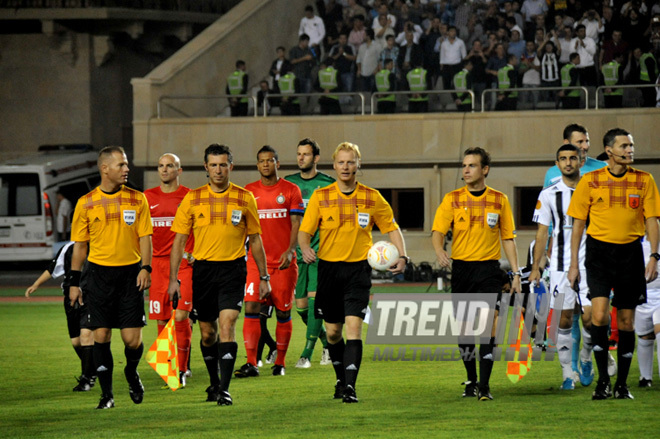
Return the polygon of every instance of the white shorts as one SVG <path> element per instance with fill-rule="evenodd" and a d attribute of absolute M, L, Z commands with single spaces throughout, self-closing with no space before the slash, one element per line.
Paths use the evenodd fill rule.
<path fill-rule="evenodd" d="M 558 271 L 550 271 L 550 292 L 552 293 L 550 297 L 550 305 L 553 310 L 554 308 L 554 302 L 558 294 L 564 294 L 564 298 L 561 310 L 574 309 L 576 301 L 577 299 L 582 308 L 591 306 L 591 302 L 587 297 L 589 291 L 586 279 L 586 270 L 580 270 L 579 297 L 569 284 L 568 277 L 567 279 L 568 272 Z"/>
<path fill-rule="evenodd" d="M 635 318 L 634 325 L 636 334 L 641 337 L 650 334 L 654 333 L 654 325 L 660 324 L 660 302 L 647 303 L 637 306 L 635 310 Z"/>

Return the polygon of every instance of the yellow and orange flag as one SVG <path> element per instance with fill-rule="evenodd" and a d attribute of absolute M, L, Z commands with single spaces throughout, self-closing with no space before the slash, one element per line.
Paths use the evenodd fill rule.
<path fill-rule="evenodd" d="M 165 327 L 158 336 L 146 355 L 146 360 L 163 379 L 172 391 L 176 391 L 180 387 L 179 374 L 177 345 L 175 329 L 174 327 L 175 323 L 174 312 L 171 318 Z"/>
<path fill-rule="evenodd" d="M 521 346 L 522 335 L 525 329 L 524 318 L 524 314 L 521 315 L 518 332 L 518 336 L 515 344 L 509 346 L 515 349 L 514 361 L 508 361 L 506 373 L 510 381 L 515 384 L 523 378 L 531 368 L 532 364 L 532 347 L 531 338 L 529 343 Z M 523 361 L 520 360 L 520 351 L 521 347 L 527 347 L 527 353 L 528 351 L 527 359 Z"/>

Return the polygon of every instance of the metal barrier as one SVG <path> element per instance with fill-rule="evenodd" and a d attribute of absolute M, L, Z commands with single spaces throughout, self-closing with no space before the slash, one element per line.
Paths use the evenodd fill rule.
<path fill-rule="evenodd" d="M 375 101 L 378 96 L 399 95 L 405 95 L 422 94 L 431 95 L 454 94 L 458 92 L 455 90 L 426 90 L 422 92 L 401 91 L 375 92 L 371 94 L 371 115 L 375 115 Z M 473 90 L 461 90 L 460 93 L 469 93 L 471 97 L 471 111 L 474 111 L 475 100 L 475 96 Z"/>
<path fill-rule="evenodd" d="M 225 99 L 234 98 L 238 99 L 247 98 L 253 102 L 254 117 L 258 117 L 257 101 L 256 97 L 245 94 L 238 95 L 222 94 L 220 95 L 164 95 L 159 97 L 157 104 L 157 118 L 160 119 L 162 115 L 162 106 L 166 106 L 185 117 L 194 117 L 175 107 L 164 102 L 166 100 L 202 100 Z"/>
<path fill-rule="evenodd" d="M 586 87 L 582 86 L 576 86 L 572 87 L 538 87 L 516 88 L 503 89 L 495 88 L 486 89 L 482 92 L 481 99 L 481 112 L 486 112 L 485 103 L 485 98 L 487 93 L 495 94 L 505 92 L 520 92 L 543 91 L 551 91 L 574 90 L 583 90 L 585 97 L 585 110 L 588 110 L 589 93 Z"/>
<path fill-rule="evenodd" d="M 660 86 L 656 84 L 640 84 L 636 85 L 625 85 L 605 86 L 601 86 L 597 87 L 596 92 L 596 98 L 595 109 L 600 109 L 599 104 L 599 97 L 602 93 L 598 93 L 608 88 L 613 89 L 629 89 L 650 88 L 655 87 L 660 89 Z M 603 99 L 604 101 L 604 94 Z"/>
<path fill-rule="evenodd" d="M 312 97 L 317 97 L 328 96 L 328 93 L 304 93 L 282 94 L 271 94 L 269 93 L 262 103 L 263 112 L 262 117 L 268 117 L 268 112 L 267 103 L 269 98 L 280 98 L 285 97 L 289 98 Z M 346 96 L 359 96 L 361 103 L 360 107 L 361 111 L 360 114 L 365 116 L 365 97 L 363 93 L 359 92 L 338 92 L 336 93 L 329 93 L 330 95 L 335 96 L 341 97 Z"/>

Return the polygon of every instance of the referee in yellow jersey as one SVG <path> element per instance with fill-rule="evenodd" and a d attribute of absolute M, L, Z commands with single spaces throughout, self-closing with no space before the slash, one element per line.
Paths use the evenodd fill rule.
<path fill-rule="evenodd" d="M 224 145 L 213 144 L 205 149 L 204 163 L 209 179 L 208 184 L 187 193 L 177 210 L 171 230 L 176 233 L 170 256 L 170 278 L 168 292 L 171 299 L 180 293 L 177 277 L 188 235 L 192 232 L 195 237 L 193 275 L 193 307 L 197 312 L 201 334 L 201 350 L 210 378 L 210 385 L 207 389 L 207 401 L 215 402 L 219 405 L 233 405 L 233 400 L 228 391 L 237 353 L 237 345 L 235 337 L 235 325 L 242 306 L 247 273 L 245 243 L 247 237 L 260 275 L 259 294 L 261 299 L 265 298 L 271 291 L 266 265 L 266 258 L 260 235 L 261 231 L 256 201 L 251 192 L 230 182 L 230 174 L 233 167 L 233 157 L 230 149 Z"/>
<path fill-rule="evenodd" d="M 521 283 L 515 239 L 515 229 L 512 211 L 506 195 L 487 186 L 485 181 L 490 169 L 490 154 L 482 148 L 476 147 L 465 151 L 462 166 L 462 178 L 466 185 L 445 195 L 443 200 L 436 212 L 432 230 L 432 241 L 440 267 L 452 267 L 452 293 L 464 294 L 469 293 L 500 294 L 502 290 L 502 277 L 499 261 L 501 254 L 500 239 L 507 259 L 515 272 L 511 286 L 512 292 L 521 293 Z M 479 382 L 477 376 L 474 344 L 458 344 L 463 353 L 463 360 L 467 373 L 466 387 L 462 397 L 478 397 L 479 401 L 493 400 L 489 386 L 489 381 L 493 365 L 493 357 L 494 337 L 489 343 L 480 345 L 479 354 Z M 451 258 L 444 249 L 446 235 L 451 228 L 453 232 Z"/>
<path fill-rule="evenodd" d="M 337 181 L 331 185 L 315 190 L 310 199 L 298 235 L 299 244 L 305 263 L 312 264 L 318 259 L 318 281 L 315 305 L 315 315 L 326 322 L 328 348 L 336 376 L 334 399 L 342 399 L 344 403 L 358 403 L 355 386 L 361 362 L 363 345 L 361 338 L 362 324 L 368 307 L 371 284 L 371 268 L 367 261 L 367 255 L 372 243 L 371 231 L 375 223 L 382 234 L 386 234 L 399 251 L 400 257 L 389 270 L 394 273 L 402 273 L 408 260 L 403 235 L 394 219 L 391 207 L 378 191 L 356 181 L 356 174 L 360 166 L 361 155 L 358 146 L 347 142 L 338 145 L 333 155 L 334 167 L 337 174 Z M 318 256 L 310 245 L 311 239 L 318 229 L 320 239 Z M 342 337 L 342 329 L 346 326 L 346 343 Z"/>
<path fill-rule="evenodd" d="M 660 198 L 656 184 L 651 174 L 630 167 L 634 160 L 634 145 L 632 135 L 624 129 L 616 128 L 608 131 L 603 138 L 604 152 L 598 159 L 607 161 L 607 167 L 585 174 L 576 187 L 567 214 L 573 218 L 573 233 L 571 243 L 571 264 L 568 275 L 569 284 L 574 285 L 579 279 L 578 258 L 580 240 L 588 219 L 585 267 L 592 305 L 592 325 L 591 330 L 594 355 L 600 377 L 591 399 L 600 400 L 613 396 L 607 368 L 609 311 L 609 292 L 613 291 L 612 305 L 618 309 L 617 320 L 619 331 L 618 356 L 618 373 L 613 394 L 616 399 L 633 399 L 626 382 L 634 350 L 634 314 L 636 306 L 646 302 L 646 283 L 657 278 L 658 244 L 658 218 L 660 214 Z M 646 231 L 651 249 L 651 258 L 645 269 L 641 241 Z"/>
<path fill-rule="evenodd" d="M 75 242 L 71 265 L 69 294 L 72 306 L 84 303 L 80 287 L 81 267 L 87 255 L 89 265 L 84 299 L 88 307 L 88 327 L 94 330 L 93 358 L 103 395 L 96 409 L 106 409 L 114 407 L 113 384 L 113 358 L 110 347 L 112 328 L 120 328 L 125 348 L 126 365 L 123 372 L 129 384 L 129 394 L 134 404 L 141 404 L 145 390 L 136 371 L 143 352 L 142 328 L 146 323 L 143 291 L 150 286 L 152 246 L 152 224 L 147 200 L 143 193 L 126 187 L 129 172 L 128 160 L 122 147 L 112 146 L 100 150 L 97 163 L 102 180 L 98 187 L 78 200 L 72 223 L 71 239 Z"/>

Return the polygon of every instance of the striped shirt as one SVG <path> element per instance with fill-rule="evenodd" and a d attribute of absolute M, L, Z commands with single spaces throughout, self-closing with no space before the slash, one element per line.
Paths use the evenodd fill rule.
<path fill-rule="evenodd" d="M 551 252 L 550 271 L 568 271 L 571 259 L 571 246 L 573 218 L 567 215 L 568 210 L 574 189 L 569 187 L 561 179 L 550 186 L 542 190 L 538 198 L 533 218 L 534 222 L 547 226 L 552 226 L 552 235 L 553 239 Z M 579 251 L 579 268 L 583 271 L 586 251 L 586 233 L 583 233 Z"/>

